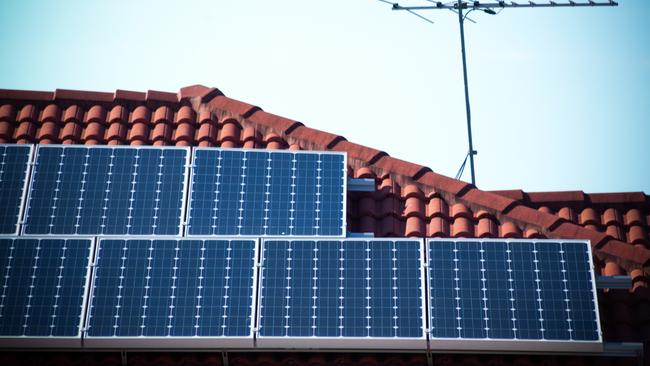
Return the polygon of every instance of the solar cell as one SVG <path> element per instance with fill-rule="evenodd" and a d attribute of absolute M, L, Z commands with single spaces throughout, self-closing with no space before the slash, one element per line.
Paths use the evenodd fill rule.
<path fill-rule="evenodd" d="M 602 348 L 590 244 L 584 241 L 451 239 L 429 239 L 428 244 L 428 261 L 430 336 L 432 349 L 450 349 L 545 351 L 598 351 Z"/>
<path fill-rule="evenodd" d="M 363 348 L 422 349 L 426 348 L 424 320 L 424 302 L 423 245 L 421 240 L 407 239 L 317 239 L 293 240 L 263 239 L 260 286 L 258 346 L 263 347 L 298 348 Z"/>
<path fill-rule="evenodd" d="M 308 236 L 341 237 L 345 235 L 346 154 L 329 152 L 279 151 L 209 148 L 194 148 L 193 156 L 187 236 L 221 235 L 265 237 L 272 236 Z"/>
<path fill-rule="evenodd" d="M 29 164 L 31 160 L 32 149 L 32 145 L 0 144 L 0 193 L 0 230 L 0 234 L 17 234 L 19 230 L 19 226 L 26 188 L 28 182 Z"/>
<path fill-rule="evenodd" d="M 2 275 L 0 279 L 0 347 L 81 347 L 82 316 L 85 305 L 85 291 L 89 275 L 89 263 L 92 252 L 92 239 L 77 239 L 0 237 L 0 260 Z"/>
<path fill-rule="evenodd" d="M 180 235 L 184 206 L 185 187 L 189 157 L 189 148 L 166 148 L 113 146 L 38 146 L 27 205 L 23 235 Z"/>
<path fill-rule="evenodd" d="M 207 347 L 253 347 L 252 327 L 254 302 L 256 239 L 107 239 L 99 239 L 92 287 L 85 341 L 87 346 L 136 348 L 147 347 L 200 348 Z"/>

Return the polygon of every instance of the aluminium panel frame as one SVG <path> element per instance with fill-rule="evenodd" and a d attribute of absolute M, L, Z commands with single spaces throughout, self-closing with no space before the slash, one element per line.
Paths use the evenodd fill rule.
<path fill-rule="evenodd" d="M 0 336 L 0 349 L 5 348 L 11 348 L 15 349 L 30 348 L 46 349 L 53 348 L 82 348 L 82 337 L 84 326 L 84 314 L 88 304 L 88 291 L 91 281 L 93 263 L 96 244 L 96 238 L 87 236 L 85 237 L 64 238 L 48 236 L 13 236 L 1 235 L 0 239 L 49 240 L 88 240 L 88 259 L 86 263 L 86 275 L 82 297 L 82 303 L 80 309 L 78 331 L 77 336 Z"/>
<path fill-rule="evenodd" d="M 54 148 L 75 149 L 130 149 L 137 150 L 142 149 L 163 150 L 167 149 L 174 150 L 182 150 L 186 151 L 185 160 L 183 185 L 182 187 L 182 200 L 178 218 L 178 230 L 177 234 L 156 235 L 162 238 L 175 238 L 182 237 L 184 224 L 183 223 L 186 208 L 188 191 L 187 180 L 190 173 L 189 166 L 191 151 L 191 147 L 163 146 L 147 146 L 113 145 L 75 145 L 53 144 L 37 145 L 33 153 L 33 158 L 30 169 L 29 184 L 29 189 L 26 197 L 24 201 L 24 210 L 20 235 L 27 237 L 36 237 L 40 236 L 53 237 L 115 237 L 130 236 L 134 238 L 142 238 L 157 234 L 77 234 L 73 233 L 63 234 L 55 234 L 43 233 L 33 234 L 25 233 L 25 224 L 28 218 L 29 207 L 28 205 L 31 199 L 32 188 L 34 176 L 34 169 L 38 155 L 40 149 Z"/>
<path fill-rule="evenodd" d="M 270 350 L 319 350 L 376 351 L 380 349 L 384 351 L 392 350 L 407 351 L 425 351 L 427 347 L 427 335 L 426 318 L 427 310 L 425 297 L 427 293 L 425 286 L 426 282 L 425 276 L 427 272 L 425 268 L 425 247 L 423 238 L 340 238 L 314 237 L 303 238 L 269 237 L 261 239 L 260 252 L 260 271 L 258 291 L 258 298 L 256 315 L 258 327 L 256 331 L 256 348 Z M 422 331 L 422 337 L 328 337 L 308 336 L 304 337 L 284 336 L 262 336 L 257 333 L 261 322 L 261 298 L 263 283 L 262 271 L 264 264 L 264 245 L 265 241 L 326 241 L 343 242 L 400 241 L 419 242 L 420 265 L 421 311 L 420 317 L 422 321 L 421 327 Z"/>
<path fill-rule="evenodd" d="M 433 352 L 450 352 L 459 351 L 463 352 L 504 353 L 551 353 L 574 354 L 599 353 L 604 350 L 596 287 L 592 248 L 589 240 L 566 239 L 534 239 L 516 238 L 512 239 L 486 238 L 426 238 L 426 244 L 427 264 L 426 268 L 427 282 L 427 300 L 430 300 L 431 292 L 428 257 L 431 242 L 441 241 L 446 242 L 478 242 L 487 243 L 491 242 L 510 243 L 587 243 L 594 305 L 596 316 L 598 339 L 593 341 L 567 340 L 521 339 L 464 338 L 437 338 L 428 333 L 429 349 Z M 427 311 L 428 316 L 427 321 L 431 323 L 430 307 Z"/>
<path fill-rule="evenodd" d="M 254 335 L 256 300 L 256 294 L 258 275 L 258 261 L 259 239 L 227 236 L 219 237 L 172 237 L 156 236 L 140 237 L 123 235 L 119 237 L 118 236 L 98 238 L 95 250 L 94 261 L 92 265 L 95 270 L 97 264 L 98 256 L 102 240 L 171 240 L 180 242 L 187 241 L 218 241 L 222 240 L 239 241 L 252 241 L 254 246 L 253 256 L 251 296 L 249 335 L 245 336 L 126 336 L 107 337 L 103 336 L 87 336 L 84 328 L 83 341 L 83 348 L 88 349 L 157 349 L 161 348 L 178 350 L 183 349 L 221 349 L 225 350 L 242 349 L 254 349 Z M 95 274 L 94 270 L 88 292 L 89 300 L 87 304 L 87 310 L 84 322 L 86 329 L 89 325 L 91 314 L 91 305 L 93 297 Z"/>
<path fill-rule="evenodd" d="M 318 154 L 323 155 L 339 155 L 343 156 L 343 167 L 342 172 L 343 176 L 342 191 L 342 212 L 341 235 L 319 235 L 318 237 L 324 238 L 341 239 L 346 238 L 347 232 L 347 191 L 348 187 L 347 170 L 347 164 L 348 160 L 346 152 L 338 151 L 300 150 L 274 150 L 254 148 L 231 148 L 209 147 L 192 147 L 192 157 L 190 175 L 190 182 L 186 189 L 189 191 L 187 202 L 186 226 L 185 237 L 208 237 L 212 235 L 201 234 L 190 234 L 190 218 L 193 186 L 194 184 L 194 163 L 197 150 L 235 151 L 250 152 L 256 152 L 269 154 L 276 153 L 298 155 L 314 155 Z M 251 238 L 314 238 L 316 235 L 278 235 L 260 234 L 258 235 L 226 235 L 230 237 Z M 220 235 L 213 235 L 217 237 Z"/>

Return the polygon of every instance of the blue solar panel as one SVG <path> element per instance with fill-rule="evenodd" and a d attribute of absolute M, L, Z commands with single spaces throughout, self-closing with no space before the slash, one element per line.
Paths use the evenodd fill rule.
<path fill-rule="evenodd" d="M 260 292 L 258 344 L 262 347 L 295 347 L 306 346 L 318 348 L 365 348 L 383 340 L 391 340 L 383 344 L 388 348 L 426 348 L 424 325 L 424 286 L 422 241 L 406 239 L 287 240 L 270 239 L 263 241 Z"/>
<path fill-rule="evenodd" d="M 97 251 L 85 341 L 89 345 L 101 347 L 107 346 L 134 347 L 158 347 L 168 345 L 176 347 L 252 346 L 253 298 L 255 282 L 255 267 L 256 239 L 100 239 Z"/>
<path fill-rule="evenodd" d="M 207 148 L 196 148 L 193 154 L 192 175 L 187 234 L 191 236 L 219 235 L 264 237 L 269 236 L 322 236 L 341 237 L 345 235 L 346 161 L 344 153 L 252 150 Z"/>
<path fill-rule="evenodd" d="M 434 349 L 438 340 L 493 340 L 590 343 L 601 342 L 590 247 L 588 242 L 565 241 L 499 240 L 458 240 L 430 239 L 428 243 L 430 328 L 431 344 Z M 533 350 L 540 350 L 539 342 L 526 342 Z M 505 346 L 488 345 L 506 350 Z"/>
<path fill-rule="evenodd" d="M 27 235 L 180 235 L 183 214 L 189 150 L 184 148 L 147 148 L 96 146 L 38 146 L 33 171 L 23 233 Z"/>
<path fill-rule="evenodd" d="M 17 234 L 20 222 L 22 205 L 26 191 L 27 180 L 29 169 L 29 163 L 31 160 L 32 145 L 0 145 L 0 234 Z"/>
<path fill-rule="evenodd" d="M 0 281 L 0 344 L 13 347 L 28 346 L 50 347 L 55 346 L 81 346 L 81 336 L 82 318 L 86 285 L 89 272 L 89 264 L 92 248 L 92 239 L 71 239 L 0 237 L 0 262 L 2 274 Z"/>

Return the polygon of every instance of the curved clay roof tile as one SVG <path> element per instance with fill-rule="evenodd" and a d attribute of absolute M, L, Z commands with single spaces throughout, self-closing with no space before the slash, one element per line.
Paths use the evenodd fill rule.
<path fill-rule="evenodd" d="M 106 121 L 106 112 L 104 108 L 102 106 L 98 105 L 94 105 L 89 109 L 86 117 L 86 121 L 89 123 L 100 123 L 104 124 Z"/>
<path fill-rule="evenodd" d="M 61 110 L 59 106 L 55 104 L 49 104 L 44 108 L 41 116 L 41 120 L 43 123 L 47 122 L 60 123 L 61 114 Z"/>

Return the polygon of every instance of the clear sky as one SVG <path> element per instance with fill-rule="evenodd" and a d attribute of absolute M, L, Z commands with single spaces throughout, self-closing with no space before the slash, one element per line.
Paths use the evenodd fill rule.
<path fill-rule="evenodd" d="M 374 0 L 193 0 L 175 1 L 67 0 L 51 1 L 1 0 L 0 5 L 0 50 L 0 88 L 51 90 L 58 88 L 110 91 L 117 89 L 174 91 L 193 83 L 217 87 L 228 96 L 260 106 L 264 110 L 303 122 L 308 126 L 345 136 L 348 140 L 383 150 L 395 157 L 429 166 L 438 173 L 455 176 L 467 150 L 467 141 L 457 16 L 448 11 L 422 12 L 436 23 L 432 25 L 406 13 L 390 11 L 390 5 Z M 478 24 L 466 23 L 469 74 L 478 186 L 484 189 L 523 189 L 528 191 L 583 190 L 587 192 L 650 191 L 650 1 L 621 0 L 618 8 L 506 10 L 495 16 L 475 12 L 470 15 Z M 427 3 L 404 0 L 402 6 Z M 470 180 L 467 168 L 463 179 Z"/>

